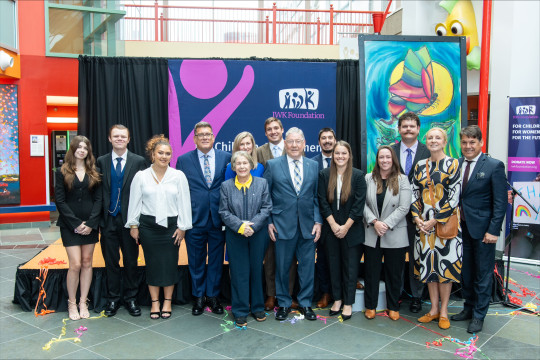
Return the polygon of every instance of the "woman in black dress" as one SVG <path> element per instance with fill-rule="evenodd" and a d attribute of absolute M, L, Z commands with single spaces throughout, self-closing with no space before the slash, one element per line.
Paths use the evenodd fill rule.
<path fill-rule="evenodd" d="M 191 202 L 188 183 L 184 173 L 169 166 L 172 154 L 171 146 L 167 138 L 162 135 L 156 135 L 147 142 L 146 149 L 148 155 L 152 162 L 150 167 L 137 173 L 134 178 L 130 190 L 130 197 L 126 227 L 130 227 L 130 235 L 142 245 L 146 264 L 146 279 L 152 301 L 150 319 L 167 319 L 171 317 L 172 305 L 172 297 L 174 286 L 178 281 L 178 264 L 180 243 L 184 239 L 185 231 L 192 228 Z M 163 307 L 159 306 L 160 287 L 163 287 L 164 297 Z"/>
<path fill-rule="evenodd" d="M 361 257 L 361 245 L 364 241 L 363 213 L 364 209 L 366 192 L 366 184 L 363 171 L 352 167 L 352 154 L 350 145 L 344 141 L 338 141 L 333 151 L 331 166 L 319 172 L 318 193 L 320 212 L 325 220 L 323 227 L 321 239 L 326 247 L 328 257 L 332 291 L 334 302 L 329 312 L 331 317 L 341 313 L 343 321 L 352 317 L 352 306 L 355 301 L 356 288 L 358 269 Z"/>
<path fill-rule="evenodd" d="M 57 224 L 60 228 L 61 237 L 68 256 L 69 268 L 67 276 L 68 304 L 69 319 L 76 320 L 90 317 L 87 304 L 87 297 L 92 279 L 92 266 L 94 247 L 98 240 L 98 228 L 102 203 L 101 180 L 99 172 L 95 165 L 95 160 L 89 140 L 83 136 L 75 136 L 70 143 L 70 147 L 67 152 L 62 167 L 56 171 L 55 196 L 59 217 Z M 76 294 L 80 283 L 80 314 L 77 308 Z"/>

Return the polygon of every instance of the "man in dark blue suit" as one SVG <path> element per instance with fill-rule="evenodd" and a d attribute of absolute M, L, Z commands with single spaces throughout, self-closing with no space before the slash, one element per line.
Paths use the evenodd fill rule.
<path fill-rule="evenodd" d="M 200 122 L 195 125 L 194 132 L 194 141 L 197 148 L 179 157 L 175 168 L 184 172 L 187 178 L 190 190 L 193 224 L 193 228 L 187 231 L 185 236 L 190 274 L 192 279 L 192 294 L 195 298 L 192 315 L 202 315 L 206 303 L 210 307 L 213 313 L 222 314 L 223 308 L 218 299 L 220 288 L 224 254 L 224 245 L 225 241 L 222 229 L 222 223 L 219 213 L 220 187 L 224 179 L 225 169 L 231 158 L 231 154 L 213 148 L 215 138 L 210 124 L 206 122 Z M 208 256 L 208 266 L 205 265 Z"/>
<path fill-rule="evenodd" d="M 323 242 L 325 237 L 323 233 L 320 241 L 318 241 L 316 246 L 317 258 L 315 266 L 315 273 L 318 283 L 318 288 L 321 296 L 317 303 L 317 308 L 326 308 L 332 300 L 330 293 L 330 281 L 328 265 L 328 259 Z M 334 130 L 331 128 L 325 127 L 319 131 L 319 145 L 322 152 L 311 159 L 317 161 L 319 171 L 324 169 L 330 166 L 334 147 L 336 143 L 336 136 Z"/>
<path fill-rule="evenodd" d="M 464 309 L 458 314 L 454 315 L 450 318 L 455 321 L 471 320 L 467 329 L 468 333 L 479 333 L 482 329 L 484 319 L 488 310 L 491 297 L 496 243 L 500 232 L 507 205 L 506 178 L 504 164 L 500 161 L 492 158 L 481 152 L 483 144 L 481 129 L 477 126 L 473 125 L 465 128 L 460 132 L 461 142 L 461 150 L 464 157 L 460 158 L 462 178 L 462 188 L 460 200 L 461 222 L 463 245 L 462 290 L 464 301 Z"/>
<path fill-rule="evenodd" d="M 264 176 L 268 183 L 273 205 L 272 215 L 268 227 L 270 237 L 275 243 L 276 271 L 276 290 L 279 306 L 276 316 L 276 320 L 285 320 L 289 314 L 292 301 L 289 291 L 289 270 L 294 254 L 298 261 L 298 274 L 300 289 L 297 297 L 299 305 L 299 311 L 309 320 L 316 320 L 316 316 L 311 307 L 313 292 L 315 252 L 315 244 L 320 238 L 322 219 L 319 210 L 317 194 L 318 172 L 318 166 L 316 162 L 302 156 L 305 145 L 305 139 L 303 133 L 300 129 L 293 127 L 287 131 L 285 142 L 286 156 L 268 161 Z"/>

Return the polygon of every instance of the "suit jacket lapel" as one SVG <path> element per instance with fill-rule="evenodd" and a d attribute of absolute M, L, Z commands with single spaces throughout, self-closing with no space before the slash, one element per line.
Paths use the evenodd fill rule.
<path fill-rule="evenodd" d="M 398 161 L 401 173 L 405 174 L 404 169 L 401 163 L 401 141 L 392 146 L 394 151 L 395 152 L 398 159 Z"/>
<path fill-rule="evenodd" d="M 303 170 L 302 183 L 300 189 L 300 193 L 305 188 L 304 186 L 308 172 L 311 171 L 311 168 L 306 160 L 306 158 L 303 158 Z M 322 154 L 321 157 L 322 159 Z"/>
<path fill-rule="evenodd" d="M 294 193 L 296 193 L 293 182 L 291 178 L 287 158 L 286 156 L 282 156 L 280 159 L 281 164 L 284 175 L 291 187 Z"/>
<path fill-rule="evenodd" d="M 207 184 L 203 174 L 201 166 L 199 161 L 197 148 L 196 149 L 192 151 L 192 160 L 194 163 L 194 167 L 200 176 L 201 180 L 202 180 L 203 184 Z"/>
<path fill-rule="evenodd" d="M 368 195 L 370 198 L 370 203 L 375 205 L 372 210 L 378 219 L 380 218 L 380 214 L 378 212 L 378 208 L 377 204 L 376 193 L 377 189 L 376 184 L 372 176 L 370 180 L 372 182 L 372 186 L 369 186 L 368 189 L 370 189 Z M 367 205 L 367 200 L 366 203 Z"/>
<path fill-rule="evenodd" d="M 383 203 L 383 205 L 381 209 L 381 214 L 378 215 L 381 216 L 385 213 L 385 210 L 388 205 L 390 200 L 393 196 L 393 195 L 389 187 L 388 186 L 388 181 L 387 183 L 387 187 L 384 200 Z M 375 198 L 375 202 L 376 204 L 376 200 Z"/>
<path fill-rule="evenodd" d="M 111 175 L 112 157 L 112 153 L 113 152 L 109 153 L 108 158 L 105 162 L 105 169 L 103 169 L 104 173 L 106 177 L 106 182 L 110 189 L 111 179 Z"/>
<path fill-rule="evenodd" d="M 129 173 L 131 169 L 133 161 L 132 160 L 130 152 L 128 151 L 126 159 L 126 163 L 124 167 L 124 174 L 122 184 L 122 189 L 125 184 L 129 175 Z"/>
<path fill-rule="evenodd" d="M 220 171 L 227 165 L 222 163 L 224 163 L 224 157 L 219 153 L 215 150 L 214 151 L 215 157 L 214 176 L 211 187 L 214 187 L 215 183 L 218 176 L 218 170 Z"/>
<path fill-rule="evenodd" d="M 475 165 L 473 170 L 471 174 L 467 183 L 467 187 L 463 190 L 466 191 L 468 191 L 467 190 L 476 179 L 476 175 L 483 167 L 485 163 L 485 154 L 482 153 L 482 154 L 479 158 L 476 165 Z"/>

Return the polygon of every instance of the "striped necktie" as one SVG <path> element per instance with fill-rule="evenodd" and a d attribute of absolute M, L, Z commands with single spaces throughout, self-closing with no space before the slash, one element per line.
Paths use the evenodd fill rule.
<path fill-rule="evenodd" d="M 299 160 L 294 160 L 294 187 L 297 194 L 297 196 L 300 192 L 300 190 L 302 183 L 302 178 L 300 173 Z"/>

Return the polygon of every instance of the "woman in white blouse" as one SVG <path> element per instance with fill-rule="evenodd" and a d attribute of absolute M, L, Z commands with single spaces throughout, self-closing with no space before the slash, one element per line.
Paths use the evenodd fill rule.
<path fill-rule="evenodd" d="M 188 183 L 184 173 L 169 166 L 172 154 L 172 150 L 168 139 L 161 135 L 156 135 L 146 143 L 146 151 L 153 164 L 148 169 L 140 171 L 136 174 L 131 185 L 127 227 L 131 227 L 130 234 L 135 240 L 142 245 L 146 264 L 146 279 L 152 301 L 150 319 L 170 318 L 172 307 L 172 293 L 178 278 L 177 270 L 180 244 L 185 235 L 185 231 L 192 228 L 191 204 Z M 160 287 L 164 288 L 164 300 L 162 308 L 159 299 Z"/>

